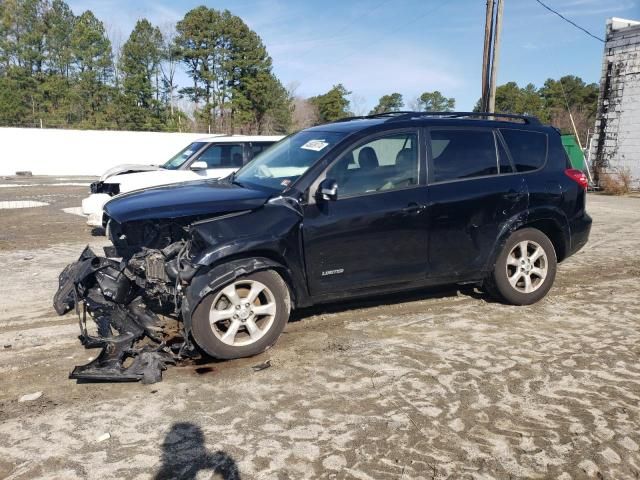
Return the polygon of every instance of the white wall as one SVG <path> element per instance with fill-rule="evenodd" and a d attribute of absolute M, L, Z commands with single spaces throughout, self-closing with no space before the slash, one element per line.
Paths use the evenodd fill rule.
<path fill-rule="evenodd" d="M 207 136 L 203 134 L 140 132 L 114 131 L 93 131 L 23 128 L 0 128 L 0 175 L 13 175 L 17 171 L 30 171 L 35 175 L 100 175 L 109 168 L 122 163 L 133 163 L 154 164 L 163 163 L 192 141 Z"/>

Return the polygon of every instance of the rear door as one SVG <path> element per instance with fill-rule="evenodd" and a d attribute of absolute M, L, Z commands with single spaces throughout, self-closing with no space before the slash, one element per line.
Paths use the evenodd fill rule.
<path fill-rule="evenodd" d="M 420 147 L 418 129 L 410 129 L 381 135 L 364 140 L 337 159 L 321 177 L 335 180 L 338 185 L 338 200 L 311 202 L 304 207 L 303 235 L 305 258 L 311 295 L 335 294 L 416 280 L 425 276 L 427 261 L 426 187 L 421 175 L 424 169 L 420 167 L 424 158 L 424 149 Z"/>
<path fill-rule="evenodd" d="M 505 221 L 527 207 L 527 186 L 521 174 L 516 172 L 499 136 L 490 128 L 458 128 L 445 127 L 428 129 L 429 193 L 429 277 L 455 280 L 476 276 L 485 265 L 494 246 L 500 230 Z"/>

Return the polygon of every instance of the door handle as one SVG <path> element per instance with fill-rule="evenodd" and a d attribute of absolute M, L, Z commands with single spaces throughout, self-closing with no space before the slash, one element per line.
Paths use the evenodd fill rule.
<path fill-rule="evenodd" d="M 416 215 L 422 213 L 426 208 L 426 206 L 424 205 L 419 204 L 415 202 L 411 202 L 408 206 L 403 209 L 402 210 L 403 213 L 412 215 Z"/>

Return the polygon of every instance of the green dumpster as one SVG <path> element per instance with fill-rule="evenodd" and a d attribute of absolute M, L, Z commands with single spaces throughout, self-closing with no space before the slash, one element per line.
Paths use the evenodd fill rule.
<path fill-rule="evenodd" d="M 573 168 L 585 171 L 585 161 L 583 153 L 580 148 L 578 144 L 574 135 L 568 134 L 566 135 L 561 135 L 562 143 L 568 155 Z"/>

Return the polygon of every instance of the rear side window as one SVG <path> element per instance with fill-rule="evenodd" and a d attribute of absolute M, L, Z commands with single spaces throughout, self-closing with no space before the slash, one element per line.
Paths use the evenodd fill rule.
<path fill-rule="evenodd" d="M 263 151 L 268 148 L 273 144 L 271 143 L 252 143 L 251 146 L 252 158 L 256 156 Z"/>
<path fill-rule="evenodd" d="M 547 150 L 547 135 L 543 133 L 529 131 L 509 129 L 501 129 L 500 131 L 511 154 L 515 167 L 518 172 L 525 172 L 539 169 L 543 166 L 546 160 Z"/>
<path fill-rule="evenodd" d="M 233 167 L 237 168 L 242 166 L 243 162 L 243 149 L 242 145 L 226 144 L 213 144 L 199 156 L 197 160 L 206 162 L 209 168 L 228 168 Z"/>
<path fill-rule="evenodd" d="M 486 176 L 498 174 L 498 163 L 496 153 L 496 148 L 493 131 L 487 130 L 459 129 L 445 130 L 438 129 L 430 131 L 432 159 L 431 163 L 432 181 L 440 182 Z"/>

